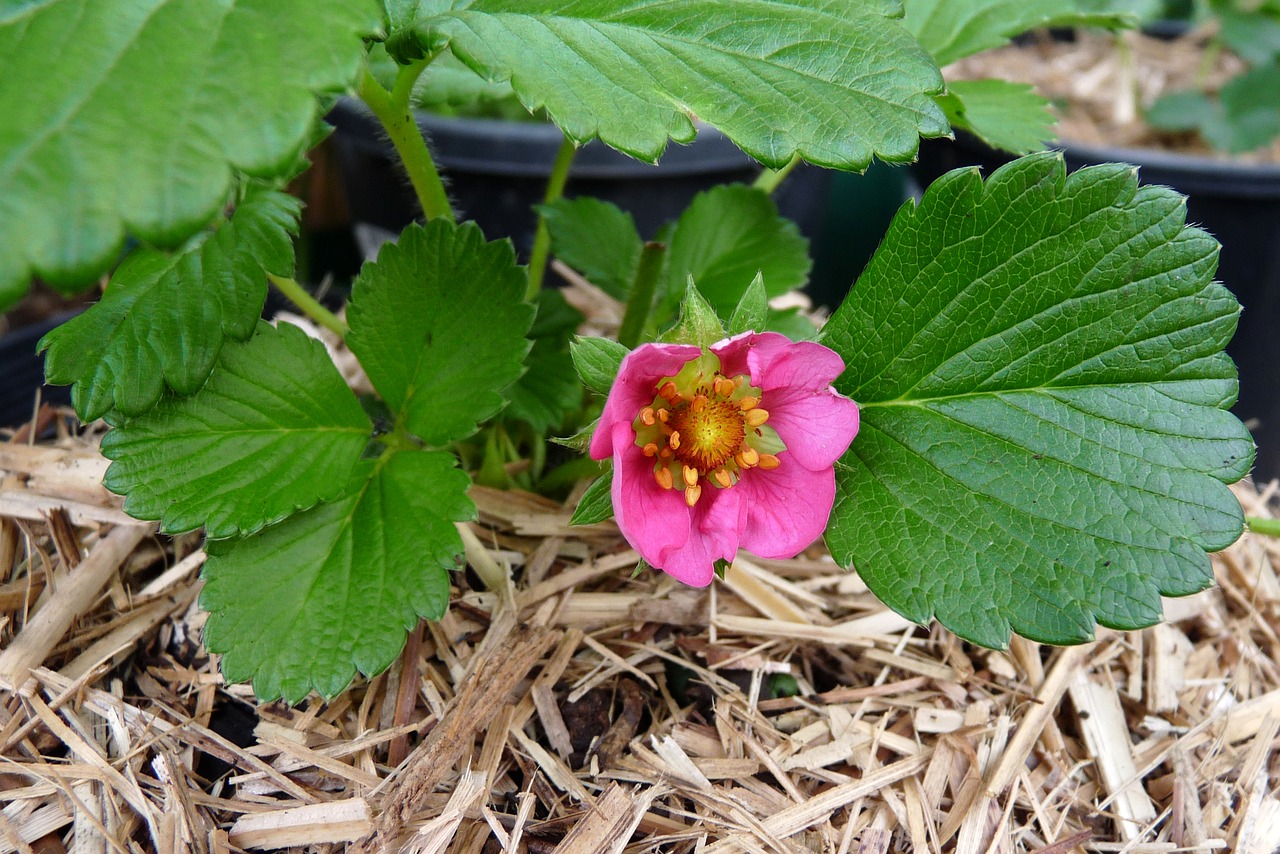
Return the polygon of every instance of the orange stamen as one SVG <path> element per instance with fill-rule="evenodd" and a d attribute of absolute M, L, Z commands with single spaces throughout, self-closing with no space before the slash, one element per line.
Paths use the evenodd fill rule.
<path fill-rule="evenodd" d="M 738 464 L 746 469 L 760 464 L 762 458 L 758 451 L 748 446 L 743 448 L 740 454 L 741 459 Z"/>
<path fill-rule="evenodd" d="M 759 427 L 766 423 L 769 417 L 769 412 L 763 409 L 755 408 L 746 412 L 744 419 L 746 423 L 749 427 Z"/>
<path fill-rule="evenodd" d="M 645 457 L 654 457 L 658 452 L 658 446 L 654 443 L 650 442 L 643 447 L 642 451 Z"/>
<path fill-rule="evenodd" d="M 780 465 L 780 461 L 777 456 L 770 454 L 760 454 L 759 467 L 764 470 L 769 470 L 778 468 Z"/>
<path fill-rule="evenodd" d="M 699 474 L 697 470 L 691 466 L 685 465 L 683 468 L 683 480 L 687 486 L 692 487 L 696 485 L 698 481 Z"/>
<path fill-rule="evenodd" d="M 673 431 L 669 438 L 669 445 L 672 450 L 678 450 L 680 446 L 680 433 L 677 431 Z"/>
<path fill-rule="evenodd" d="M 682 399 L 680 394 L 674 381 L 668 381 L 659 388 L 658 394 L 672 404 L 676 404 Z"/>
<path fill-rule="evenodd" d="M 740 399 L 739 404 L 740 408 L 744 411 L 748 411 L 753 409 L 758 406 L 760 401 L 759 398 L 747 396 Z"/>
<path fill-rule="evenodd" d="M 705 410 L 707 403 L 707 397 L 703 394 L 698 394 L 693 400 L 690 406 L 691 411 L 695 413 L 699 413 Z"/>
<path fill-rule="evenodd" d="M 669 468 L 663 467 L 655 470 L 655 479 L 659 486 L 665 490 L 669 490 L 673 488 L 674 484 L 674 479 L 672 473 Z"/>
<path fill-rule="evenodd" d="M 701 495 L 701 486 L 697 485 L 691 485 L 685 491 L 685 499 L 688 506 L 691 507 L 695 506 Z"/>
<path fill-rule="evenodd" d="M 657 410 L 656 414 L 659 421 L 664 424 L 668 422 L 670 415 L 669 409 L 661 408 Z"/>
<path fill-rule="evenodd" d="M 647 426 L 651 426 L 655 424 L 656 420 L 655 410 L 651 407 L 646 407 L 640 414 L 640 419 L 643 424 Z"/>
<path fill-rule="evenodd" d="M 731 477 L 727 471 L 723 469 L 719 469 L 713 472 L 713 476 L 722 488 L 728 488 L 732 485 L 732 481 Z"/>

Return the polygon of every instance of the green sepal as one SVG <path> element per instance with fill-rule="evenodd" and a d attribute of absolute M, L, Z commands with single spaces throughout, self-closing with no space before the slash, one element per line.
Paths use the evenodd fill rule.
<path fill-rule="evenodd" d="M 580 500 L 570 521 L 570 525 L 587 525 L 605 521 L 614 515 L 611 493 L 613 472 L 610 467 L 590 485 Z"/>
<path fill-rule="evenodd" d="M 570 344 L 570 351 L 574 366 L 583 384 L 589 389 L 597 393 L 607 395 L 611 389 L 616 378 L 622 361 L 630 351 L 623 345 L 613 340 L 599 337 L 576 337 Z"/>
<path fill-rule="evenodd" d="M 659 338 L 664 343 L 692 344 L 705 349 L 726 337 L 726 332 L 714 309 L 702 295 L 690 276 L 686 287 L 678 320 L 674 326 Z"/>
<path fill-rule="evenodd" d="M 750 331 L 763 331 L 769 312 L 767 292 L 764 286 L 762 274 L 758 273 L 743 294 L 729 321 L 727 333 L 731 336 Z"/>

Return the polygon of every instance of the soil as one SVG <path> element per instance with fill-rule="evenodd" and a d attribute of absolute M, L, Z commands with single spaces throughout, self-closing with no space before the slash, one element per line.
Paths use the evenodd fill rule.
<path fill-rule="evenodd" d="M 1060 121 L 1055 131 L 1063 141 L 1137 148 L 1155 148 L 1186 154 L 1251 163 L 1280 163 L 1280 139 L 1267 148 L 1235 156 L 1211 150 L 1196 133 L 1172 133 L 1152 129 L 1142 119 L 1142 114 L 1161 94 L 1196 88 L 1202 80 L 1207 91 L 1214 92 L 1246 68 L 1241 59 L 1226 51 L 1206 51 L 1213 31 L 1199 27 L 1171 40 L 1130 31 L 1115 35 L 1098 31 L 1078 31 L 1068 40 L 1044 32 L 1018 43 L 961 60 L 944 71 L 948 80 L 994 78 L 1029 83 L 1052 102 Z"/>

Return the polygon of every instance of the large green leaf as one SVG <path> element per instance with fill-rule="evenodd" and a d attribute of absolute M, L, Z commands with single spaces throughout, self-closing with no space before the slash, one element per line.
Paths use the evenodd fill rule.
<path fill-rule="evenodd" d="M 252 334 L 266 298 L 266 271 L 289 276 L 295 260 L 290 232 L 295 232 L 300 206 L 296 199 L 274 191 L 253 190 L 221 228 L 203 234 L 178 254 L 142 248 L 132 253 L 116 272 L 100 303 L 45 335 L 39 349 L 47 349 L 46 374 L 50 384 L 75 384 L 72 391 L 78 414 L 87 423 L 114 409 L 127 416 L 137 415 L 153 407 L 167 386 L 181 395 L 192 395 L 207 379 L 226 336 L 242 340 Z"/>
<path fill-rule="evenodd" d="M 1047 152 L 1012 162 L 983 183 L 976 170 L 954 170 L 930 186 L 919 206 L 905 206 L 847 301 L 825 327 L 823 339 L 848 365 L 836 386 L 862 406 L 861 432 L 837 467 L 837 498 L 826 540 L 840 564 L 853 564 L 874 592 L 897 611 L 922 623 L 932 615 L 965 638 L 994 648 L 1006 644 L 1010 630 L 1049 643 L 1091 639 L 1095 622 L 1126 629 L 1150 625 L 1161 617 L 1160 595 L 1189 595 L 1213 582 L 1206 551 L 1225 548 L 1242 532 L 1242 509 L 1225 484 L 1247 473 L 1254 450 L 1247 431 L 1227 410 L 1237 395 L 1236 372 L 1222 349 L 1234 332 L 1240 307 L 1232 295 L 1212 280 L 1219 246 L 1207 233 L 1185 226 L 1185 201 L 1167 188 L 1137 186 L 1136 169 L 1111 163 L 1066 175 L 1061 156 Z"/>
<path fill-rule="evenodd" d="M 948 92 L 939 99 L 953 127 L 969 131 L 991 146 L 1017 154 L 1023 154 L 1044 148 L 1044 143 L 1054 137 L 1053 126 L 1056 122 L 1047 102 L 1029 85 L 999 80 L 975 80 L 949 82 Z"/>
<path fill-rule="evenodd" d="M 474 433 L 478 422 L 497 413 L 507 402 L 502 392 L 521 375 L 529 342 L 524 336 L 534 316 L 534 308 L 521 300 L 528 281 L 508 241 L 488 243 L 474 223 L 457 226 L 440 218 L 421 226 L 409 226 L 396 242 L 383 245 L 375 262 L 366 265 L 354 285 L 348 312 L 350 331 L 347 340 L 378 392 L 411 432 L 435 447 Z"/>
<path fill-rule="evenodd" d="M 681 216 L 670 239 L 666 272 L 664 302 L 672 312 L 679 303 L 691 275 L 699 290 L 723 318 L 729 318 L 757 274 L 762 275 L 767 296 L 776 296 L 805 285 L 812 262 L 808 254 L 808 243 L 793 222 L 780 216 L 772 199 L 763 191 L 743 185 L 722 185 L 700 193 Z"/>
<path fill-rule="evenodd" d="M 340 89 L 354 77 L 362 51 L 360 35 L 377 26 L 376 5 L 366 0 L 225 0 L 214 4 L 171 0 L 54 0 L 23 6 L 0 22 L 0 27 L 0 155 L 0 308 L 20 296 L 33 272 L 55 285 L 76 289 L 89 283 L 115 260 L 127 231 L 157 246 L 176 246 L 212 218 L 226 199 L 235 170 L 271 177 L 288 171 L 308 138 L 318 109 L 316 91 Z"/>
<path fill-rule="evenodd" d="M 374 675 L 389 666 L 404 645 L 406 631 L 421 617 L 437 619 L 446 611 L 449 597 L 449 570 L 458 567 L 463 545 L 454 523 L 475 518 L 475 507 L 467 496 L 469 481 L 450 453 L 408 451 L 359 465 L 345 497 L 304 512 L 242 540 L 209 542 L 201 604 L 210 614 L 204 637 L 209 649 L 223 654 L 222 669 L 229 681 L 252 681 L 260 701 L 281 697 L 295 703 L 313 689 L 328 698 L 340 692 L 358 671 Z"/>
<path fill-rule="evenodd" d="M 964 57 L 1006 44 L 1012 37 L 1037 27 L 1098 25 L 1112 27 L 1133 25 L 1137 20 L 1132 4 L 1123 0 L 905 0 L 906 14 L 904 23 L 941 67 Z"/>
<path fill-rule="evenodd" d="M 891 162 L 912 160 L 920 137 L 946 133 L 944 117 L 929 95 L 942 87 L 938 70 L 892 15 L 899 5 L 888 0 L 687 0 L 677 3 L 659 0 L 456 0 L 418 3 L 414 29 L 423 47 L 436 51 L 448 45 L 456 56 L 488 80 L 508 80 L 528 109 L 543 108 L 572 141 L 583 142 L 595 138 L 646 161 L 656 161 L 670 138 L 687 143 L 695 137 L 694 117 L 716 127 L 761 163 L 779 168 L 797 153 L 814 163 L 839 168 L 863 169 L 874 155 Z"/>
<path fill-rule="evenodd" d="M 103 481 L 110 490 L 127 496 L 125 510 L 139 519 L 161 519 L 163 532 L 177 533 L 205 526 L 210 537 L 226 537 L 254 531 L 294 512 L 337 497 L 368 442 L 372 426 L 321 344 L 290 324 L 261 324 L 249 342 L 227 344 L 205 386 L 191 398 L 166 398 L 150 412 L 109 432 L 102 441 L 103 454 L 114 460 Z"/>

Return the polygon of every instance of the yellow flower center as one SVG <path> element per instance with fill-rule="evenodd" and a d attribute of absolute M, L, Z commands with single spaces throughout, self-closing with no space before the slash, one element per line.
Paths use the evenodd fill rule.
<path fill-rule="evenodd" d="M 708 352 L 689 362 L 676 376 L 659 380 L 652 404 L 644 408 L 633 421 L 637 444 L 645 455 L 654 459 L 654 478 L 662 488 L 683 490 L 688 506 L 695 506 L 705 486 L 729 488 L 736 484 L 745 470 L 756 467 L 767 470 L 779 467 L 778 453 L 786 448 L 772 428 L 765 426 L 770 414 L 761 407 L 761 391 L 751 386 L 748 375 L 729 377 L 721 373 L 719 358 Z"/>

